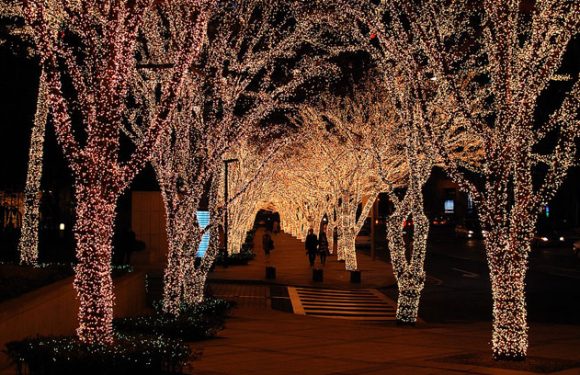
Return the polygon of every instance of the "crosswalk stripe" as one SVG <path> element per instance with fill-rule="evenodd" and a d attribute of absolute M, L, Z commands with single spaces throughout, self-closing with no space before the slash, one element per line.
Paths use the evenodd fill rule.
<path fill-rule="evenodd" d="M 367 289 L 351 291 L 344 290 L 322 289 L 295 287 L 288 287 L 288 293 L 290 297 L 295 314 L 326 318 L 356 320 L 383 321 L 388 321 L 395 320 L 396 305 L 392 301 L 377 290 L 371 289 Z"/>

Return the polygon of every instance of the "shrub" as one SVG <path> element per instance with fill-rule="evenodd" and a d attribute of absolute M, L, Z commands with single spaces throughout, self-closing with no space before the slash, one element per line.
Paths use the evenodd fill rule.
<path fill-rule="evenodd" d="M 179 340 L 163 337 L 117 335 L 115 342 L 111 345 L 86 344 L 81 342 L 75 337 L 39 337 L 10 342 L 6 346 L 6 353 L 17 366 L 18 375 L 26 373 L 33 375 L 72 375 L 82 374 L 87 375 L 172 374 L 181 374 L 184 366 L 190 361 L 198 357 L 198 353 L 192 354 L 190 347 Z"/>
<path fill-rule="evenodd" d="M 253 260 L 255 258 L 255 254 L 253 252 L 253 240 L 255 235 L 256 229 L 252 229 L 248 231 L 247 230 L 245 242 L 241 246 L 239 253 L 226 255 L 224 252 L 220 252 L 216 257 L 214 265 L 222 265 L 226 266 L 233 265 L 247 265 L 249 261 Z"/>
<path fill-rule="evenodd" d="M 183 306 L 180 313 L 177 317 L 162 312 L 158 306 L 155 314 L 143 316 L 114 319 L 114 325 L 115 329 L 127 333 L 151 333 L 155 335 L 164 335 L 175 338 L 179 338 L 188 341 L 197 341 L 207 339 L 213 337 L 224 328 L 225 321 L 230 311 L 234 306 L 233 302 L 212 298 L 207 298 L 202 304 L 194 306 Z"/>

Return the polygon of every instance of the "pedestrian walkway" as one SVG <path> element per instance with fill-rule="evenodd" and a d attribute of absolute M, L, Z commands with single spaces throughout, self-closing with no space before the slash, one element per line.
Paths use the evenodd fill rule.
<path fill-rule="evenodd" d="M 344 290 L 292 287 L 288 287 L 288 290 L 294 312 L 296 314 L 327 318 L 353 320 L 380 321 L 391 321 L 395 320 L 396 307 L 394 302 L 375 289 L 355 290 Z"/>
<path fill-rule="evenodd" d="M 375 261 L 360 251 L 357 256 L 362 276 L 362 284 L 351 284 L 343 264 L 330 257 L 324 269 L 324 282 L 314 282 L 302 242 L 284 233 L 274 236 L 275 249 L 269 257 L 264 256 L 261 246 L 262 230 L 256 233 L 256 259 L 247 266 L 218 267 L 210 276 L 209 284 L 216 295 L 231 296 L 240 302 L 217 339 L 192 344 L 193 349 L 203 351 L 202 357 L 193 363 L 191 373 L 199 375 L 248 375 L 253 374 L 300 375 L 461 374 L 487 374 L 516 375 L 546 373 L 565 375 L 580 375 L 580 327 L 566 325 L 534 324 L 530 333 L 530 344 L 528 361 L 512 363 L 496 362 L 491 359 L 491 322 L 444 324 L 418 323 L 416 327 L 400 327 L 387 315 L 394 314 L 395 303 L 377 294 L 376 288 L 395 285 L 391 267 L 383 261 Z M 271 302 L 289 300 L 294 314 L 267 308 L 268 298 Z M 383 310 L 385 320 L 373 316 L 356 319 L 349 318 L 348 309 L 354 308 L 351 317 L 369 312 L 374 315 L 375 306 Z M 277 271 L 276 280 L 266 280 L 265 266 L 275 266 Z M 328 316 L 342 317 L 330 320 Z M 287 291 L 288 297 L 279 291 Z M 367 305 L 358 306 L 359 301 Z"/>
<path fill-rule="evenodd" d="M 268 310 L 271 308 L 270 299 L 270 289 L 268 286 L 260 285 L 232 284 L 213 284 L 209 287 L 210 293 L 213 297 L 234 301 L 239 308 L 254 308 L 262 310 Z"/>
<path fill-rule="evenodd" d="M 344 289 L 360 289 L 381 288 L 394 285 L 395 281 L 390 264 L 379 260 L 373 261 L 371 257 L 361 252 L 357 252 L 358 268 L 361 272 L 362 279 L 360 284 L 354 284 L 350 282 L 350 273 L 346 271 L 344 262 L 339 262 L 334 255 L 329 256 L 325 266 L 320 265 L 318 258 L 315 267 L 323 269 L 323 282 L 312 281 L 312 270 L 309 265 L 303 242 L 283 232 L 272 235 L 275 247 L 269 256 L 265 255 L 262 249 L 262 236 L 265 231 L 261 228 L 256 231 L 254 243 L 254 252 L 257 257 L 246 266 L 232 266 L 225 268 L 218 266 L 209 276 L 209 282 L 218 280 L 224 282 L 242 282 L 247 283 L 251 282 L 270 283 L 286 285 Z M 267 280 L 265 270 L 267 266 L 276 267 L 276 278 L 272 280 Z"/>

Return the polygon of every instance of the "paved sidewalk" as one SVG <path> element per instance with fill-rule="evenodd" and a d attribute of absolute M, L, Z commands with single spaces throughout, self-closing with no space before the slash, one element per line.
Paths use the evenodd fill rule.
<path fill-rule="evenodd" d="M 371 257 L 360 252 L 357 253 L 358 268 L 361 272 L 362 280 L 360 284 L 350 284 L 350 273 L 345 270 L 344 262 L 338 262 L 335 255 L 329 256 L 324 267 L 320 266 L 318 257 L 316 267 L 323 268 L 324 276 L 323 282 L 312 282 L 312 270 L 309 265 L 303 242 L 289 235 L 282 232 L 272 236 L 275 244 L 275 248 L 268 257 L 264 254 L 261 239 L 265 229 L 258 229 L 255 236 L 254 247 L 256 258 L 246 266 L 232 266 L 225 268 L 218 266 L 209 276 L 209 280 L 236 281 L 248 282 L 248 281 L 280 284 L 284 285 L 315 286 L 329 288 L 341 288 L 346 289 L 363 288 L 380 288 L 394 285 L 395 281 L 390 264 L 377 259 L 373 261 Z M 265 266 L 276 266 L 276 280 L 267 280 L 265 277 Z"/>
<path fill-rule="evenodd" d="M 550 373 L 565 374 L 580 374 L 580 328 L 575 326 L 547 326 L 533 325 L 529 363 L 515 363 L 517 370 L 500 369 L 498 364 L 490 360 L 490 341 L 491 323 L 437 325 L 421 324 L 416 327 L 398 327 L 392 322 L 372 323 L 318 318 L 252 308 L 238 308 L 217 339 L 192 344 L 193 348 L 202 349 L 202 358 L 193 363 L 193 375 L 241 375 L 258 374 L 287 375 L 365 374 L 369 375 L 390 374 L 532 374 L 543 368 Z"/>
<path fill-rule="evenodd" d="M 418 374 L 526 374 L 549 373 L 565 375 L 580 374 L 580 326 L 533 324 L 530 329 L 530 348 L 527 362 L 501 363 L 491 361 L 491 322 L 435 325 L 423 322 L 414 327 L 398 327 L 393 321 L 373 322 L 331 319 L 300 315 L 272 310 L 267 306 L 269 284 L 341 289 L 377 288 L 395 284 L 390 266 L 382 261 L 372 261 L 368 255 L 358 253 L 359 268 L 362 272 L 362 284 L 351 284 L 343 263 L 330 256 L 325 269 L 324 283 L 311 282 L 311 273 L 303 248 L 303 243 L 283 233 L 274 238 L 276 248 L 267 260 L 261 249 L 261 230 L 256 237 L 256 259 L 247 266 L 218 267 L 210 277 L 209 283 L 216 294 L 236 296 L 239 305 L 217 339 L 191 344 L 204 352 L 202 358 L 194 362 L 192 373 L 200 375 L 251 374 L 295 375 Z M 265 279 L 265 268 L 268 263 L 277 267 L 277 277 L 274 283 Z"/>

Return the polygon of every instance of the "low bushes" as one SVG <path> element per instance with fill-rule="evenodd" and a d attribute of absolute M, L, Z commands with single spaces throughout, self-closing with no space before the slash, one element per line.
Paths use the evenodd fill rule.
<path fill-rule="evenodd" d="M 6 345 L 6 353 L 17 364 L 17 374 L 44 375 L 120 375 L 139 374 L 143 375 L 172 374 L 180 374 L 187 363 L 196 358 L 199 354 L 193 354 L 188 346 L 181 341 L 170 338 L 133 335 L 129 336 L 118 335 L 113 345 L 93 345 L 81 343 L 76 337 L 37 337 L 11 342 Z"/>
<path fill-rule="evenodd" d="M 240 253 L 226 255 L 225 253 L 221 253 L 216 257 L 215 264 L 218 265 L 246 265 L 250 261 L 254 259 L 255 255 L 253 252 L 253 242 L 256 230 L 252 228 L 252 230 L 247 231 L 245 242 L 241 246 Z"/>
<path fill-rule="evenodd" d="M 224 328 L 225 321 L 230 311 L 234 306 L 233 302 L 212 298 L 207 298 L 202 304 L 195 306 L 184 306 L 178 317 L 163 313 L 159 307 L 156 308 L 156 313 L 151 315 L 114 319 L 114 325 L 115 329 L 122 332 L 131 333 L 150 333 L 156 335 L 164 335 L 175 338 L 179 338 L 188 341 L 197 341 L 213 337 Z"/>

